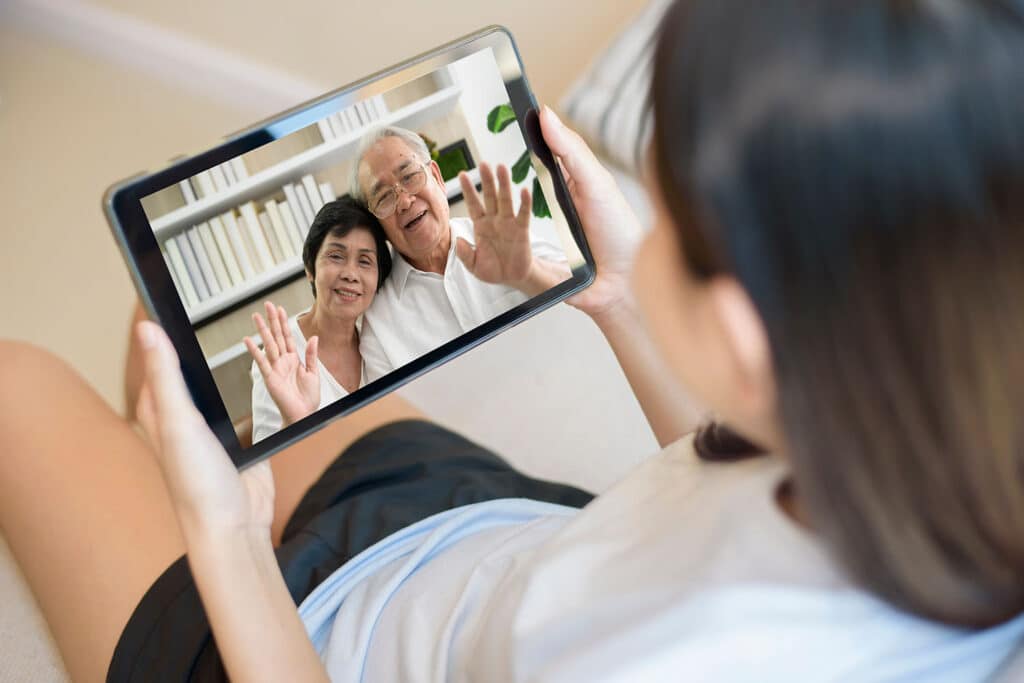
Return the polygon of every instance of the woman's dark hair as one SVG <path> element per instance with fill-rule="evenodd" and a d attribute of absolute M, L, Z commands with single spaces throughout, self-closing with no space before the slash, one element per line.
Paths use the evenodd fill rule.
<path fill-rule="evenodd" d="M 667 13 L 656 50 L 652 97 L 655 121 L 653 150 L 662 194 L 676 224 L 683 260 L 696 277 L 735 276 L 755 303 L 769 336 L 781 420 L 795 485 L 818 533 L 857 582 L 903 609 L 946 623 L 968 626 L 994 625 L 1024 611 L 1024 31 L 1024 5 L 1006 0 L 771 0 L 678 0 Z"/>
<path fill-rule="evenodd" d="M 315 281 L 316 271 L 315 262 L 320 249 L 327 236 L 343 237 L 356 228 L 363 228 L 369 231 L 373 237 L 376 248 L 378 275 L 377 292 L 383 286 L 392 268 L 392 258 L 383 229 L 375 216 L 347 195 L 341 198 L 325 204 L 318 212 L 309 230 L 304 244 L 302 256 L 305 269 L 314 277 L 311 283 L 314 299 L 316 295 Z"/>

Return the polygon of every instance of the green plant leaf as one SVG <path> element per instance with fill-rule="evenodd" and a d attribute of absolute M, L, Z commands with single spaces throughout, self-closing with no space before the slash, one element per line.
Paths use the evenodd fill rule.
<path fill-rule="evenodd" d="M 538 218 L 544 218 L 551 217 L 551 214 L 537 177 L 534 177 L 533 188 L 532 211 L 533 215 Z"/>
<path fill-rule="evenodd" d="M 501 104 L 492 109 L 487 118 L 487 126 L 490 131 L 494 133 L 499 133 L 516 120 L 514 111 L 509 104 Z"/>
<path fill-rule="evenodd" d="M 513 165 L 511 169 L 511 177 L 514 183 L 518 184 L 524 181 L 532 167 L 529 151 L 527 149 Z"/>

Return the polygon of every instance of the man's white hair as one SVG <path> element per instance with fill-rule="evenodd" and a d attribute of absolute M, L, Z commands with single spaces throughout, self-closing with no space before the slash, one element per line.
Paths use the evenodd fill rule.
<path fill-rule="evenodd" d="M 367 200 L 360 185 L 360 170 L 363 158 L 368 150 L 379 140 L 389 137 L 396 137 L 404 141 L 409 148 L 424 163 L 430 161 L 430 154 L 426 144 L 421 136 L 414 132 L 401 127 L 388 125 L 377 127 L 364 134 L 360 140 L 356 157 L 351 171 L 349 193 L 356 201 L 365 206 L 367 205 Z"/>

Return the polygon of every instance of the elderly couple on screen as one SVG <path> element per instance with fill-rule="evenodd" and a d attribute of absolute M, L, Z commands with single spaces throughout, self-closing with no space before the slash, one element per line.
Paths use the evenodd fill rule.
<path fill-rule="evenodd" d="M 509 168 L 480 165 L 482 198 L 464 173 L 460 179 L 470 218 L 452 218 L 441 172 L 418 134 L 398 127 L 383 127 L 371 132 L 362 140 L 353 170 L 350 196 L 329 203 L 320 210 L 308 233 L 302 256 L 315 301 L 310 310 L 290 320 L 284 309 L 267 301 L 265 316 L 253 315 L 264 348 L 248 337 L 244 341 L 253 359 L 253 443 L 262 439 L 570 277 L 563 249 L 530 233 L 530 193 L 522 189 L 518 213 L 514 209 Z"/>

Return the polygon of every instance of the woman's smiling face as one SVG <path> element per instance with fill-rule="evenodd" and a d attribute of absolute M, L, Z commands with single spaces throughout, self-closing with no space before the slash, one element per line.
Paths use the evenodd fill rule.
<path fill-rule="evenodd" d="M 321 245 L 315 261 L 315 277 L 307 272 L 307 277 L 314 281 L 316 290 L 316 307 L 325 315 L 355 319 L 369 307 L 376 292 L 378 281 L 378 265 L 376 243 L 370 231 L 363 227 L 355 227 L 343 236 L 328 234 Z"/>

